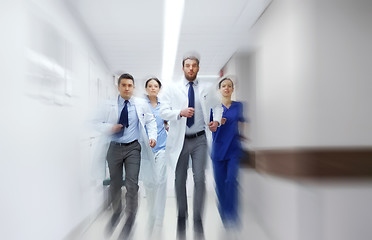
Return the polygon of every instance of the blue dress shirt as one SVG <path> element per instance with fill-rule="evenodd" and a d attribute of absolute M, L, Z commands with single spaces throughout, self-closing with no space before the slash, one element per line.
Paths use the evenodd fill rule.
<path fill-rule="evenodd" d="M 129 143 L 131 142 L 139 139 L 139 120 L 137 114 L 135 105 L 133 99 L 131 99 L 133 98 L 129 99 L 129 103 L 127 104 L 128 112 L 128 120 L 129 124 L 128 128 L 124 128 L 124 133 L 122 137 L 117 137 L 113 136 L 112 140 L 116 142 L 125 143 Z M 118 113 L 119 119 L 122 110 L 124 107 L 124 103 L 125 101 L 119 94 L 118 99 Z"/>

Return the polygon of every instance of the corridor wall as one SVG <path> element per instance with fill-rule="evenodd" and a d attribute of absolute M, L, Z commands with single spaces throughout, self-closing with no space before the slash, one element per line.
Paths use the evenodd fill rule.
<path fill-rule="evenodd" d="M 2 116 L 0 153 L 1 163 L 0 173 L 2 194 L 0 207 L 2 214 L 0 221 L 2 226 L 1 239 L 63 239 L 79 224 L 87 224 L 102 205 L 104 199 L 102 185 L 91 175 L 91 147 L 94 137 L 87 126 L 87 117 L 100 99 L 106 99 L 116 93 L 112 75 L 96 48 L 92 39 L 88 36 L 87 31 L 66 3 L 66 1 L 27 1 L 18 0 L 14 1 L 2 1 L 0 5 L 2 37 L 0 46 L 1 52 L 0 58 L 1 66 L 0 74 L 2 78 L 1 97 Z"/>

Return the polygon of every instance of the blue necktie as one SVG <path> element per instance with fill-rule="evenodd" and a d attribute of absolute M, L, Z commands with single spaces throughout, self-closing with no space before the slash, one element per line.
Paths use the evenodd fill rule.
<path fill-rule="evenodd" d="M 195 107 L 195 99 L 194 95 L 193 82 L 189 82 L 189 87 L 188 94 L 189 102 L 188 107 L 196 108 Z M 194 124 L 194 115 L 191 117 L 187 118 L 187 126 L 190 127 Z"/>
<path fill-rule="evenodd" d="M 125 104 L 123 109 L 122 109 L 118 123 L 118 124 L 122 124 L 123 125 L 123 129 L 119 132 L 118 133 L 119 136 L 122 136 L 124 133 L 124 127 L 128 128 L 129 124 L 128 117 L 128 112 L 127 103 L 130 101 L 126 100 L 125 99 Z"/>

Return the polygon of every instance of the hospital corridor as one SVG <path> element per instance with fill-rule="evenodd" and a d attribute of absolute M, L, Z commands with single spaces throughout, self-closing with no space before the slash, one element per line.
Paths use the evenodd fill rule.
<path fill-rule="evenodd" d="M 372 240 L 372 27 L 372 1 L 363 0 L 101 0 L 0 0 L 0 112 L 0 239 L 9 240 L 314 240 Z"/>

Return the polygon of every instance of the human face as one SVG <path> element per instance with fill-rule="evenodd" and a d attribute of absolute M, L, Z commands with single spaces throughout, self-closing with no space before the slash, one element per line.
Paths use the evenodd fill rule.
<path fill-rule="evenodd" d="M 132 79 L 121 79 L 118 88 L 121 97 L 126 100 L 129 100 L 133 94 L 134 88 L 134 83 Z"/>
<path fill-rule="evenodd" d="M 185 77 L 188 81 L 194 81 L 196 79 L 198 71 L 199 71 L 199 67 L 197 61 L 195 60 L 190 59 L 186 59 L 184 63 L 183 69 Z"/>
<path fill-rule="evenodd" d="M 231 97 L 232 94 L 234 90 L 232 81 L 227 79 L 222 82 L 221 83 L 219 90 L 222 96 L 225 97 Z"/>
<path fill-rule="evenodd" d="M 160 88 L 158 82 L 155 80 L 150 80 L 147 84 L 146 91 L 149 97 L 156 97 L 158 94 L 160 90 Z"/>

